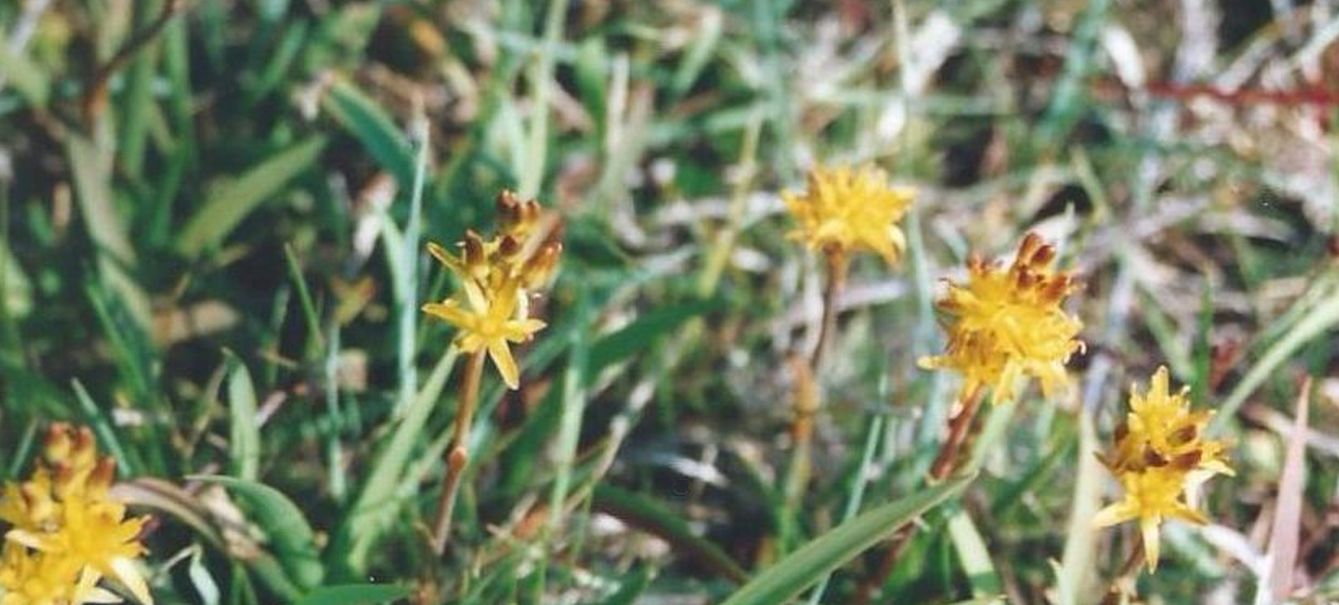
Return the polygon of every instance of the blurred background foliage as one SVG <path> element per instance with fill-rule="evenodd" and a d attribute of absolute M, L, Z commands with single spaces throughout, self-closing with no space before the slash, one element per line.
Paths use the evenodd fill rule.
<path fill-rule="evenodd" d="M 1256 593 L 1283 534 L 1270 528 L 1280 501 L 1302 502 L 1295 594 L 1320 602 L 1339 595 L 1339 382 L 1334 377 L 1337 294 L 1339 6 L 1331 1 L 1027 1 L 905 2 L 746 0 L 360 2 L 328 0 L 24 0 L 0 4 L 0 301 L 0 479 L 24 475 L 40 427 L 57 418 L 89 424 L 121 463 L 123 496 L 157 513 L 150 536 L 155 593 L 163 603 L 260 603 L 313 598 L 313 587 L 371 580 L 409 585 L 414 602 L 706 603 L 720 601 L 738 582 L 839 523 L 852 500 L 867 507 L 917 491 L 940 440 L 954 384 L 915 365 L 941 345 L 931 304 L 939 278 L 959 275 L 967 254 L 1005 255 L 1029 229 L 1057 243 L 1086 286 L 1076 302 L 1089 351 L 1072 363 L 1076 387 L 1059 402 L 1036 395 L 987 415 L 998 446 L 976 450 L 986 469 L 961 499 L 933 512 L 882 592 L 899 602 L 1089 602 L 1125 557 L 1132 531 L 1091 531 L 1081 515 L 1115 495 L 1105 471 L 1089 461 L 1124 411 L 1124 389 L 1165 362 L 1232 441 L 1238 477 L 1216 481 L 1205 495 L 1210 527 L 1169 526 L 1162 569 L 1139 583 L 1148 602 L 1244 603 Z M 557 285 L 537 310 L 551 325 L 523 354 L 523 388 L 508 393 L 490 376 L 472 448 L 476 453 L 448 557 L 438 561 L 425 543 L 453 409 L 447 327 L 419 319 L 418 305 L 454 287 L 414 242 L 456 243 L 465 230 L 492 226 L 492 200 L 503 187 L 540 200 L 566 217 L 566 248 Z M 794 507 L 783 490 L 794 379 L 786 360 L 815 346 L 822 264 L 788 239 L 778 191 L 803 187 L 804 170 L 818 163 L 880 165 L 920 193 L 907 225 L 910 255 L 892 271 L 873 258 L 856 262 L 826 372 L 811 479 Z M 1285 462 L 1301 374 L 1317 376 L 1304 458 Z M 867 554 L 835 574 L 825 602 L 847 603 L 878 557 Z M 1279 487 L 1285 463 L 1309 468 L 1304 484 Z"/>

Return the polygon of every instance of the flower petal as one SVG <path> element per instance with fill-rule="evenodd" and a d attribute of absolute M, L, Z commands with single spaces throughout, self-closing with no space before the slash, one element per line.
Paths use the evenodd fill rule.
<path fill-rule="evenodd" d="M 506 342 L 502 340 L 489 341 L 487 346 L 490 358 L 492 359 L 508 388 L 514 390 L 519 387 L 519 370 Z"/>
<path fill-rule="evenodd" d="M 1159 530 L 1159 521 L 1151 517 L 1145 517 L 1140 520 L 1140 526 L 1144 549 L 1146 565 L 1150 573 L 1155 573 L 1160 555 Z"/>

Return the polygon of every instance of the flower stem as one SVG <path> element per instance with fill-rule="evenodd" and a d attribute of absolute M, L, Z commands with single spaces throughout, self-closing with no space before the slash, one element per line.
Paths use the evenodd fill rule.
<path fill-rule="evenodd" d="M 811 474 L 812 444 L 815 418 L 821 406 L 820 386 L 816 378 L 820 373 L 823 359 L 835 332 L 838 301 L 845 284 L 848 266 L 845 254 L 840 251 L 830 251 L 825 256 L 827 269 L 820 329 L 818 341 L 807 366 L 800 356 L 794 356 L 790 359 L 794 376 L 793 413 L 791 432 L 793 447 L 784 485 L 785 525 L 782 532 L 783 538 L 789 538 L 790 529 Z"/>
<path fill-rule="evenodd" d="M 982 388 L 978 386 L 965 394 L 960 401 L 961 407 L 949 422 L 949 434 L 931 467 L 930 476 L 932 482 L 941 481 L 950 475 L 958 467 L 957 462 L 961 448 L 970 432 L 970 428 L 980 406 Z"/>
<path fill-rule="evenodd" d="M 945 479 L 958 469 L 961 449 L 970 433 L 973 421 L 980 407 L 983 391 L 980 385 L 960 395 L 959 408 L 949 421 L 949 435 L 942 445 L 930 469 L 929 479 L 931 483 L 936 483 Z M 918 525 L 909 523 L 900 527 L 894 534 L 875 574 L 871 575 L 859 588 L 855 602 L 859 605 L 867 604 L 877 589 L 886 583 L 902 553 L 915 535 Z"/>
<path fill-rule="evenodd" d="M 822 362 L 834 336 L 840 296 L 845 286 L 849 265 L 845 254 L 840 251 L 832 251 L 825 255 L 827 267 L 827 278 L 823 295 L 823 303 L 819 337 L 810 362 L 814 376 L 820 375 Z"/>
<path fill-rule="evenodd" d="M 450 531 L 450 522 L 464 472 L 469 460 L 468 449 L 469 433 L 476 407 L 486 351 L 480 350 L 471 354 L 468 362 L 460 389 L 459 406 L 456 415 L 451 446 L 447 451 L 445 459 L 446 473 L 433 526 L 433 548 L 439 554 L 444 554 Z"/>

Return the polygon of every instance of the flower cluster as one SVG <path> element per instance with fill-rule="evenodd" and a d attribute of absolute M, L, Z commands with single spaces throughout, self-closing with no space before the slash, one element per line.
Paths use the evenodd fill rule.
<path fill-rule="evenodd" d="M 1047 396 L 1069 383 L 1064 365 L 1073 353 L 1082 351 L 1084 344 L 1076 338 L 1082 327 L 1081 322 L 1063 310 L 1064 300 L 1077 288 L 1071 274 L 1054 270 L 1055 249 L 1030 232 L 1020 244 L 1015 260 L 1007 269 L 974 256 L 968 261 L 969 279 L 965 285 L 950 283 L 947 295 L 937 306 L 947 317 L 948 344 L 944 354 L 920 359 L 921 367 L 951 369 L 964 376 L 963 392 L 972 393 L 985 386 L 992 389 L 992 403 L 1014 399 L 1017 380 L 1023 376 L 1037 378 Z"/>
<path fill-rule="evenodd" d="M 0 521 L 9 526 L 0 554 L 0 605 L 75 605 L 85 603 L 115 603 L 122 599 L 98 585 L 103 578 L 112 578 L 145 605 L 153 603 L 144 579 L 139 573 L 136 561 L 145 551 L 138 538 L 146 518 L 127 518 L 125 506 L 108 496 L 115 472 L 115 461 L 109 457 L 98 457 L 92 433 L 86 428 L 75 429 L 65 424 L 54 424 L 46 437 L 43 457 L 26 483 L 7 485 L 0 499 Z"/>
<path fill-rule="evenodd" d="M 896 223 L 905 214 L 913 199 L 913 191 L 906 188 L 889 188 L 885 171 L 872 167 L 854 169 L 843 167 L 830 169 L 819 167 L 810 171 L 808 178 L 808 190 L 803 196 L 785 192 L 781 197 L 799 226 L 789 236 L 829 255 L 839 255 L 863 249 L 879 253 L 890 265 L 897 262 L 905 247 L 905 238 Z"/>
<path fill-rule="evenodd" d="M 1170 517 L 1203 524 L 1207 519 L 1187 501 L 1187 494 L 1204 481 L 1217 474 L 1234 474 L 1226 459 L 1223 442 L 1203 438 L 1203 432 L 1212 415 L 1212 411 L 1190 411 L 1187 387 L 1175 394 L 1170 393 L 1168 371 L 1161 366 L 1152 378 L 1148 391 L 1142 396 L 1135 387 L 1131 387 L 1130 410 L 1125 422 L 1116 431 L 1114 448 L 1102 461 L 1119 481 L 1125 492 L 1125 499 L 1100 510 L 1094 520 L 1094 526 L 1103 527 L 1134 519 L 1139 519 L 1147 568 L 1152 571 L 1156 570 L 1159 554 L 1159 532 L 1161 521 Z"/>
<path fill-rule="evenodd" d="M 441 302 L 424 304 L 422 311 L 451 323 L 457 330 L 455 344 L 465 353 L 487 351 L 508 387 L 515 389 L 519 384 L 519 371 L 508 344 L 524 342 L 544 327 L 545 323 L 529 316 L 529 298 L 552 278 L 561 250 L 557 219 L 544 212 L 535 200 L 523 201 L 510 191 L 504 191 L 498 196 L 499 232 L 495 237 L 486 239 L 474 231 L 467 232 L 457 255 L 436 244 L 428 244 L 428 250 L 459 279 L 464 298 L 449 297 Z"/>

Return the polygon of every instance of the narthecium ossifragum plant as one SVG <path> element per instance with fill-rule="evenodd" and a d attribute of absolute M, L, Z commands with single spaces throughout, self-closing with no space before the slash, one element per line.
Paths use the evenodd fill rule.
<path fill-rule="evenodd" d="M 138 567 L 138 559 L 145 551 L 139 539 L 146 517 L 127 518 L 125 505 L 109 495 L 117 466 L 112 458 L 98 456 L 94 438 L 89 430 L 58 423 L 51 426 L 45 440 L 43 455 L 26 482 L 6 485 L 0 500 L 0 521 L 8 526 L 0 553 L 0 605 L 59 605 L 120 602 L 122 598 L 98 585 L 106 578 L 112 579 L 144 605 L 154 603 Z"/>
<path fill-rule="evenodd" d="M 545 326 L 544 322 L 530 316 L 530 301 L 552 279 L 561 252 L 560 221 L 555 213 L 545 212 L 535 200 L 523 201 L 510 191 L 503 191 L 497 198 L 499 229 L 495 237 L 487 238 L 468 230 L 457 254 L 430 243 L 427 250 L 457 278 L 460 290 L 443 301 L 422 305 L 423 312 L 448 322 L 457 330 L 453 343 L 468 359 L 460 390 L 452 443 L 447 453 L 447 471 L 433 529 L 434 544 L 439 553 L 444 550 L 449 534 L 450 521 L 463 472 L 468 462 L 469 431 L 476 405 L 485 357 L 491 358 L 505 384 L 511 389 L 519 388 L 520 372 L 509 345 L 527 341 Z"/>
<path fill-rule="evenodd" d="M 944 354 L 920 359 L 921 366 L 930 369 L 946 369 L 962 375 L 959 404 L 946 446 L 931 471 L 936 480 L 947 476 L 984 389 L 990 389 L 992 404 L 1015 400 L 1021 378 L 1036 378 L 1047 398 L 1069 384 L 1065 365 L 1073 354 L 1083 350 L 1084 345 L 1077 337 L 1083 324 L 1063 308 L 1067 297 L 1078 288 L 1071 273 L 1055 270 L 1056 250 L 1032 232 L 1025 236 L 1011 265 L 1006 268 L 973 255 L 968 262 L 969 277 L 965 284 L 949 283 L 947 295 L 936 305 L 944 315 L 948 342 Z"/>
<path fill-rule="evenodd" d="M 1175 518 L 1202 525 L 1208 520 L 1187 499 L 1205 480 L 1219 474 L 1232 475 L 1223 442 L 1204 438 L 1204 431 L 1214 412 L 1206 410 L 1191 411 L 1187 387 L 1173 394 L 1170 389 L 1168 370 L 1161 366 L 1153 376 L 1148 390 L 1141 395 L 1136 386 L 1131 387 L 1129 413 L 1116 431 L 1113 448 L 1101 460 L 1118 480 L 1125 493 L 1124 499 L 1099 511 L 1092 523 L 1100 528 L 1132 520 L 1139 522 L 1144 562 L 1150 572 L 1154 572 L 1159 561 L 1159 527 L 1165 519 Z M 1137 551 L 1126 568 L 1137 562 Z"/>
<path fill-rule="evenodd" d="M 796 225 L 787 237 L 823 254 L 826 267 L 823 303 L 816 346 L 805 364 L 797 355 L 790 360 L 795 376 L 792 429 L 794 445 L 785 488 L 787 509 L 794 511 L 808 480 L 814 416 L 820 408 L 820 390 L 813 377 L 820 375 L 822 360 L 835 331 L 837 308 L 845 284 L 851 257 L 860 252 L 875 252 L 891 267 L 898 262 L 905 249 L 905 238 L 897 224 L 905 215 L 913 200 L 914 192 L 909 188 L 889 186 L 888 174 L 873 166 L 828 168 L 820 166 L 809 171 L 806 191 L 802 193 L 784 192 L 782 198 Z"/>
<path fill-rule="evenodd" d="M 946 296 L 937 302 L 947 336 L 947 348 L 941 355 L 924 357 L 918 361 L 923 368 L 951 370 L 962 377 L 962 385 L 948 428 L 948 434 L 930 468 L 931 481 L 942 481 L 958 468 L 960 451 L 968 436 L 985 390 L 990 389 L 992 404 L 1015 400 L 1022 378 L 1035 378 L 1040 382 L 1044 396 L 1051 396 L 1070 384 L 1065 365 L 1072 355 L 1085 347 L 1077 337 L 1083 324 L 1063 308 L 1067 299 L 1078 287 L 1071 273 L 1055 269 L 1056 249 L 1032 232 L 1023 238 L 1012 263 L 1006 267 L 973 255 L 968 261 L 968 280 L 964 283 L 949 282 Z M 914 532 L 914 526 L 905 527 L 894 536 L 879 568 L 860 594 L 865 601 L 890 573 L 899 555 Z"/>

